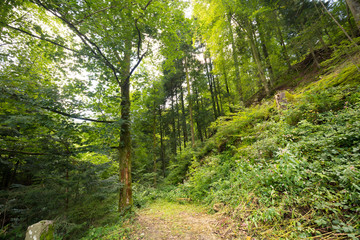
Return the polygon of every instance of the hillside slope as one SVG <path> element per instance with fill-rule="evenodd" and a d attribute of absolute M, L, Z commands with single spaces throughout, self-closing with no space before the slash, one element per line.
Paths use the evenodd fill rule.
<path fill-rule="evenodd" d="M 182 183 L 167 194 L 167 198 L 175 200 L 181 197 L 186 197 L 203 203 L 211 207 L 215 204 L 221 204 L 223 213 L 235 219 L 239 224 L 245 222 L 250 235 L 259 239 L 294 239 L 303 238 L 326 239 L 358 239 L 360 232 L 360 145 L 360 70 L 354 63 L 358 61 L 358 56 L 343 56 L 338 50 L 330 60 L 323 62 L 321 72 L 310 81 L 297 80 L 301 84 L 294 91 L 286 91 L 287 106 L 285 110 L 277 109 L 273 98 L 265 100 L 260 104 L 243 110 L 232 116 L 223 117 L 213 124 L 214 136 L 193 150 L 189 149 L 181 154 L 173 164 L 171 173 L 167 179 L 168 183 Z"/>

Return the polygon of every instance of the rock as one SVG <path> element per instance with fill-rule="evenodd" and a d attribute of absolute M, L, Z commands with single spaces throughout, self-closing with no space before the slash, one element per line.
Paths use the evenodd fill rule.
<path fill-rule="evenodd" d="M 213 208 L 215 212 L 219 212 L 224 206 L 224 204 L 222 203 L 216 203 L 218 204 L 214 204 Z"/>
<path fill-rule="evenodd" d="M 53 240 L 54 238 L 54 222 L 49 220 L 43 220 L 39 222 L 28 227 L 26 234 L 25 240 Z"/>
<path fill-rule="evenodd" d="M 279 110 L 282 109 L 286 109 L 288 104 L 285 94 L 285 92 L 283 91 L 279 92 L 275 95 L 275 97 L 277 107 Z"/>

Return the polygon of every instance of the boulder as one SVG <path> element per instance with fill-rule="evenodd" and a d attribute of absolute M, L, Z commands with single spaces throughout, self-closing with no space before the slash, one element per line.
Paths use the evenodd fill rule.
<path fill-rule="evenodd" d="M 43 220 L 39 222 L 28 227 L 26 234 L 25 240 L 53 240 L 54 238 L 54 222 L 49 220 Z"/>

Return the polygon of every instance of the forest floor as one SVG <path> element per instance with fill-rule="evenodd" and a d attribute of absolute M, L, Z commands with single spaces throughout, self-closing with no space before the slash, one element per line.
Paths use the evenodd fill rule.
<path fill-rule="evenodd" d="M 193 204 L 170 203 L 163 201 L 158 201 L 145 208 L 138 211 L 134 226 L 135 229 L 132 235 L 133 239 L 160 240 L 164 239 L 198 240 L 238 239 L 251 239 L 247 237 L 245 232 L 239 231 L 231 221 L 230 219 L 219 214 L 207 214 L 206 209 L 200 206 Z"/>

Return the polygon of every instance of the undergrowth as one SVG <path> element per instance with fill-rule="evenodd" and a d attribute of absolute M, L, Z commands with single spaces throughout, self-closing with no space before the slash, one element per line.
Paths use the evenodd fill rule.
<path fill-rule="evenodd" d="M 360 74 L 357 68 L 350 61 L 346 63 L 338 60 L 339 56 L 335 56 L 327 62 L 337 62 L 339 66 L 319 80 L 293 92 L 286 92 L 288 103 L 286 110 L 277 110 L 273 101 L 269 100 L 256 107 L 248 108 L 232 116 L 220 119 L 212 125 L 217 134 L 194 150 L 187 150 L 178 158 L 178 162 L 172 167 L 182 175 L 168 176 L 169 183 L 182 182 L 177 188 L 167 191 L 167 199 L 172 200 L 185 197 L 211 206 L 217 203 L 223 203 L 223 212 L 239 222 L 239 228 L 247 231 L 250 235 L 260 239 L 359 239 L 360 233 L 360 91 L 359 83 Z M 183 171 L 190 165 L 186 177 Z"/>
<path fill-rule="evenodd" d="M 351 63 L 356 60 L 345 62 L 340 58 L 344 55 L 343 48 L 335 52 L 334 57 L 323 64 L 327 72 L 311 83 L 286 94 L 287 110 L 278 110 L 273 100 L 264 101 L 259 105 L 249 108 L 243 108 L 236 114 L 220 118 L 211 125 L 214 136 L 202 143 L 197 143 L 195 148 L 185 148 L 171 164 L 169 174 L 161 185 L 156 188 L 151 185 L 137 183 L 133 185 L 135 207 L 141 208 L 158 199 L 180 202 L 184 199 L 203 204 L 210 209 L 215 205 L 222 207 L 221 212 L 229 216 L 238 223 L 239 232 L 246 231 L 248 236 L 261 239 L 359 239 L 360 233 L 360 91 L 359 83 L 360 75 L 358 68 Z M 83 239 L 129 239 L 133 231 L 134 215 L 119 217 L 118 222 L 91 228 Z"/>

